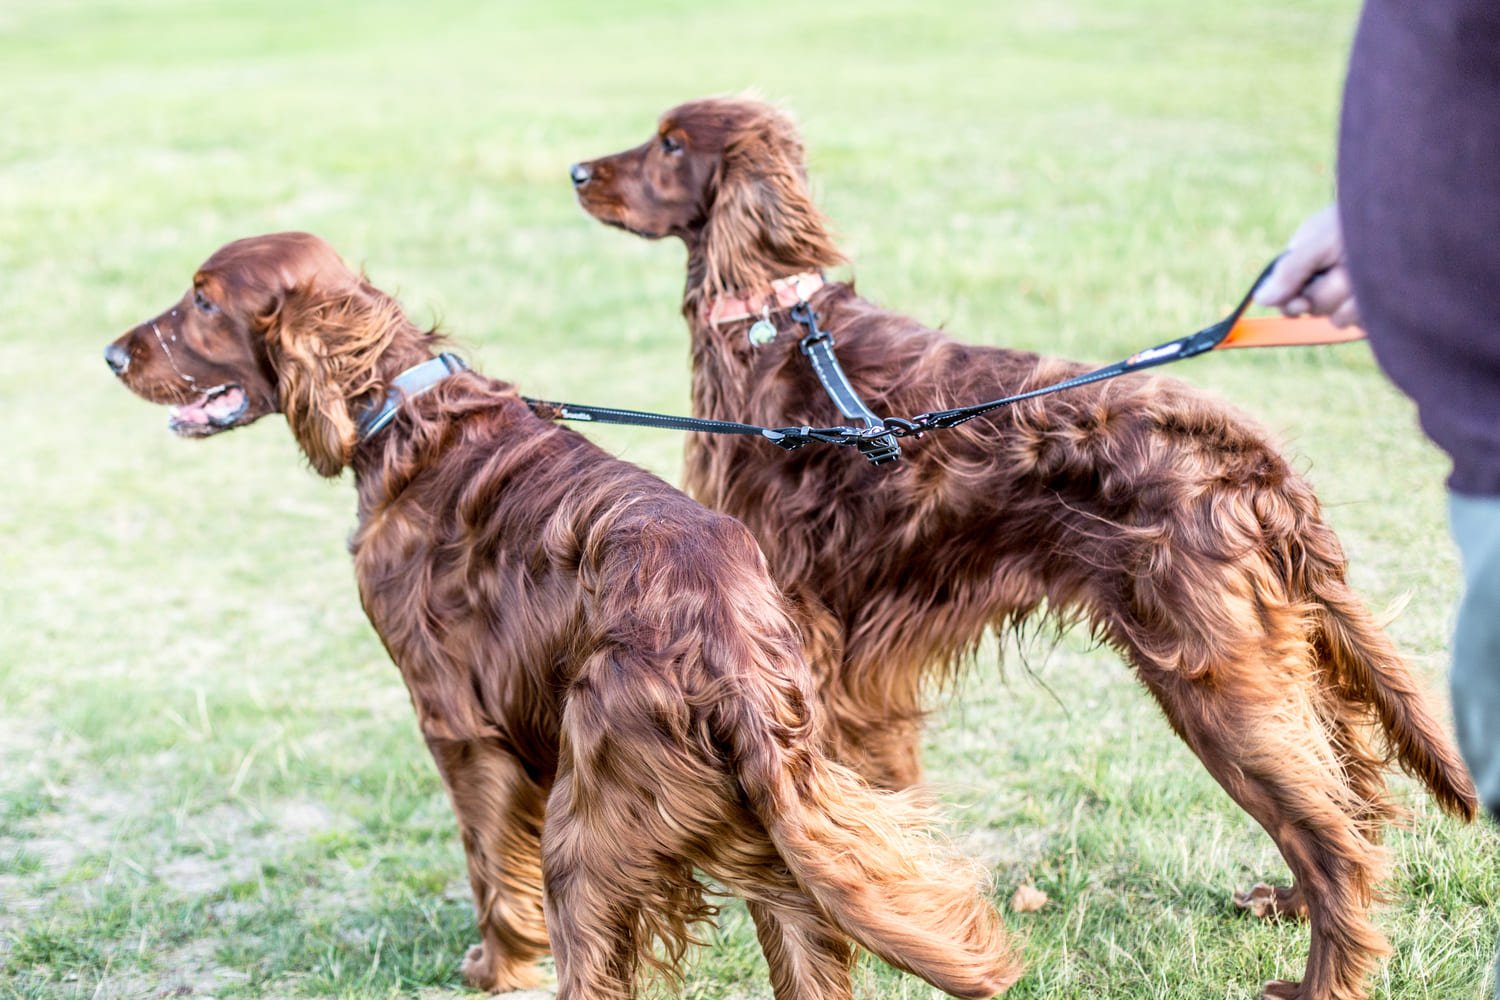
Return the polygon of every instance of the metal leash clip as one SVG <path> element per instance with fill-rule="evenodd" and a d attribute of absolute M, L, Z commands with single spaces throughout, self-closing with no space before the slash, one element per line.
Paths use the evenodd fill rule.
<path fill-rule="evenodd" d="M 805 425 L 800 427 L 786 427 L 767 430 L 765 436 L 777 446 L 786 451 L 793 451 L 802 447 L 810 441 L 814 440 L 812 427 Z"/>
<path fill-rule="evenodd" d="M 855 447 L 871 464 L 877 466 L 897 460 L 901 457 L 901 449 L 894 435 L 883 424 L 856 430 L 851 428 L 851 434 L 855 439 Z"/>

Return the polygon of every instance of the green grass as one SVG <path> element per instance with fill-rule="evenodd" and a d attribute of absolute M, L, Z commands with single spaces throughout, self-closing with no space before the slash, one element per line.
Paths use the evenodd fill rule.
<path fill-rule="evenodd" d="M 641 141 L 660 110 L 682 99 L 754 86 L 799 112 L 815 187 L 854 259 L 862 292 L 967 337 L 1105 362 L 1218 317 L 1305 214 L 1328 199 L 1340 76 L 1355 0 L 1279 0 L 1233 5 L 1183 0 L 1039 0 L 917 7 L 880 0 L 792 3 L 418 3 L 205 5 L 173 0 L 6 0 L 0 18 L 0 416 L 6 477 L 0 503 L 0 997 L 441 995 L 458 990 L 457 961 L 474 935 L 455 828 L 398 678 L 358 609 L 344 540 L 352 524 L 352 490 L 307 473 L 279 419 L 198 446 L 169 437 L 162 414 L 113 385 L 99 356 L 106 341 L 177 296 L 197 263 L 227 239 L 283 227 L 319 231 L 424 319 L 439 315 L 476 364 L 538 396 L 679 410 L 686 408 L 686 346 L 677 310 L 683 252 L 601 229 L 574 208 L 566 165 Z M 1300 973 L 1306 928 L 1242 920 L 1228 904 L 1231 889 L 1286 875 L 1270 843 L 1203 772 L 1113 655 L 1072 640 L 1028 652 L 1038 678 L 985 654 L 929 732 L 930 773 L 954 806 L 954 836 L 993 866 L 1000 896 L 1029 881 L 1052 897 L 1041 912 L 1008 918 L 1030 962 L 1016 998 L 1248 998 L 1266 978 Z M 1363 346 L 1202 358 L 1176 373 L 1219 392 L 1277 431 L 1317 486 L 1350 553 L 1355 584 L 1378 607 L 1411 596 L 1392 633 L 1438 689 L 1457 571 L 1443 526 L 1441 458 L 1418 437 L 1411 408 L 1380 378 Z M 1373 984 L 1376 997 L 1477 999 L 1497 928 L 1496 836 L 1442 821 L 1404 784 L 1416 821 L 1392 839 L 1396 866 L 1380 921 L 1396 950 Z M 682 991 L 691 998 L 770 995 L 745 912 L 731 904 Z M 598 428 L 604 445 L 675 479 L 681 442 L 671 433 Z M 867 960 L 859 968 L 859 996 L 927 998 L 928 987 Z"/>

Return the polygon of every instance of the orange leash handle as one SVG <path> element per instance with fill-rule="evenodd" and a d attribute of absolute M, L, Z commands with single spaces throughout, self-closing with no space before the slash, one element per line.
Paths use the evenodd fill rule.
<path fill-rule="evenodd" d="M 1268 316 L 1264 317 L 1242 317 L 1236 321 L 1224 339 L 1215 349 L 1291 346 L 1302 346 L 1343 343 L 1365 339 L 1365 332 L 1357 326 L 1339 328 L 1325 317 L 1297 317 Z"/>

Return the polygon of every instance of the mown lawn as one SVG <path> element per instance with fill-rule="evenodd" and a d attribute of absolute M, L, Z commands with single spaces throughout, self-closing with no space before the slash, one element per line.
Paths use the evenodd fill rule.
<path fill-rule="evenodd" d="M 450 996 L 473 930 L 455 827 L 398 678 L 359 611 L 343 539 L 352 525 L 352 489 L 308 473 L 279 419 L 198 445 L 171 438 L 161 413 L 114 385 L 99 355 L 108 339 L 178 296 L 198 261 L 227 239 L 287 227 L 320 232 L 423 318 L 439 316 L 479 366 L 543 397 L 684 410 L 687 382 L 679 245 L 646 243 L 596 226 L 573 206 L 567 164 L 641 141 L 662 109 L 688 97 L 754 88 L 795 108 L 805 127 L 814 184 L 855 262 L 862 292 L 968 337 L 1104 362 L 1216 318 L 1306 213 L 1329 198 L 1338 91 L 1355 0 L 1015 0 L 985 4 L 685 2 L 202 4 L 178 0 L 7 0 L 0 8 L 0 682 L 0 996 Z M 1200 769 L 1114 655 L 1071 638 L 980 657 L 929 733 L 930 774 L 953 805 L 954 836 L 993 865 L 999 899 L 1027 881 L 1051 896 L 1042 911 L 1008 918 L 1031 963 L 1015 998 L 1248 998 L 1269 978 L 1300 973 L 1306 928 L 1255 923 L 1232 911 L 1230 890 L 1286 874 L 1269 841 Z M 1318 487 L 1350 553 L 1355 583 L 1376 607 L 1410 597 L 1392 632 L 1439 691 L 1457 567 L 1443 528 L 1442 458 L 1419 438 L 1412 413 L 1358 346 L 1297 352 L 1232 353 L 1192 362 L 1176 373 L 1218 391 L 1275 429 Z M 1380 920 L 1396 951 L 1372 985 L 1376 997 L 1477 999 L 1497 929 L 1496 835 L 1444 821 L 1403 781 L 1415 822 L 1392 838 L 1396 869 Z M 682 995 L 705 998 L 770 996 L 744 911 L 730 904 L 712 946 L 695 957 Z M 681 441 L 663 432 L 597 429 L 601 443 L 674 479 Z M 866 961 L 858 972 L 860 997 L 928 997 L 927 986 Z"/>

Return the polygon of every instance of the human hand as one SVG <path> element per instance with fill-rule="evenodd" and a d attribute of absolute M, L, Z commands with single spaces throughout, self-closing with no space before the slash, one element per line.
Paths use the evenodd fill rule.
<path fill-rule="evenodd" d="M 1255 291 L 1254 299 L 1258 304 L 1280 308 L 1285 315 L 1293 317 L 1309 314 L 1329 317 L 1336 326 L 1343 327 L 1358 324 L 1359 314 L 1345 262 L 1344 248 L 1336 204 L 1331 204 L 1307 219 L 1294 233 L 1284 253 L 1271 272 Z"/>

